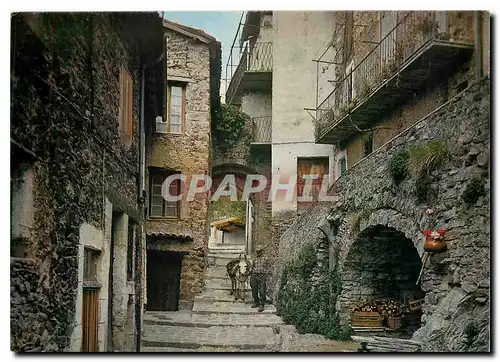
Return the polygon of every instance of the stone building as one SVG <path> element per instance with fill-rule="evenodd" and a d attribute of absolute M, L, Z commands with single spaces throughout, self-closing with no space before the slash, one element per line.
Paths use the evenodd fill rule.
<path fill-rule="evenodd" d="M 146 154 L 147 175 L 146 179 L 147 208 L 145 225 L 147 237 L 147 311 L 189 309 L 195 295 L 202 290 L 205 265 L 205 253 L 208 237 L 208 202 L 207 195 L 197 195 L 193 201 L 187 201 L 187 187 L 191 183 L 191 175 L 211 175 L 211 112 L 219 103 L 221 47 L 219 42 L 213 37 L 200 30 L 165 20 L 163 24 L 167 47 L 166 70 L 166 95 L 163 106 L 166 110 L 148 131 L 146 138 L 147 149 Z M 183 196 L 176 202 L 166 201 L 161 194 L 161 186 L 167 177 L 175 174 L 184 177 L 184 181 L 179 179 L 171 184 L 170 191 L 173 195 L 181 191 Z"/>
<path fill-rule="evenodd" d="M 11 349 L 15 351 L 135 351 L 141 325 L 144 246 L 142 192 L 143 168 L 139 161 L 144 153 L 144 124 L 162 112 L 159 103 L 163 86 L 156 83 L 164 49 L 162 22 L 157 13 L 19 13 L 12 16 L 11 102 Z"/>
<path fill-rule="evenodd" d="M 296 261 L 302 249 L 313 246 L 316 260 L 305 285 L 316 287 L 332 283 L 332 274 L 340 287 L 329 296 L 329 308 L 335 310 L 343 324 L 349 324 L 352 308 L 363 301 L 380 299 L 423 300 L 420 318 L 403 332 L 423 342 L 426 351 L 490 351 L 490 178 L 490 115 L 489 14 L 482 12 L 399 12 L 334 12 L 335 25 L 330 34 L 332 40 L 318 60 L 317 112 L 315 126 L 315 142 L 334 146 L 335 182 L 330 191 L 340 198 L 337 202 L 319 202 L 297 218 L 281 237 L 279 244 L 279 258 L 274 271 L 274 295 L 282 298 L 278 305 L 295 305 L 302 293 L 286 294 L 287 285 L 293 285 L 301 276 L 287 274 L 285 283 L 282 274 L 287 266 Z M 424 229 L 445 229 L 446 251 L 441 253 L 424 252 Z M 326 312 L 324 307 L 310 306 L 309 319 Z M 358 327 L 354 333 L 363 333 Z"/>

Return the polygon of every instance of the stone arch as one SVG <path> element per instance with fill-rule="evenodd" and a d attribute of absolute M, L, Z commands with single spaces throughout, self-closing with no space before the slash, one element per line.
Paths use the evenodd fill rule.
<path fill-rule="evenodd" d="M 350 319 L 352 308 L 362 302 L 367 301 L 389 299 L 404 302 L 411 300 L 423 298 L 424 294 L 416 282 L 422 265 L 419 253 L 413 240 L 409 238 L 407 234 L 390 225 L 389 221 L 384 224 L 375 223 L 376 217 L 369 216 L 364 229 L 357 235 L 349 248 L 340 273 L 342 288 L 338 307 L 342 319 L 346 322 Z M 407 318 L 404 331 L 409 338 L 420 326 L 419 318 Z"/>
<path fill-rule="evenodd" d="M 360 217 L 359 226 L 360 233 L 354 233 L 350 229 L 351 225 L 346 218 L 346 214 L 341 215 L 342 222 L 339 228 L 336 240 L 338 240 L 340 250 L 338 262 L 341 267 L 351 246 L 356 239 L 356 237 L 366 229 L 373 226 L 380 225 L 396 229 L 404 234 L 407 239 L 411 240 L 421 258 L 424 252 L 423 247 L 424 238 L 423 234 L 418 223 L 394 209 L 383 208 L 385 209 L 377 209 L 370 212 L 368 217 Z"/>

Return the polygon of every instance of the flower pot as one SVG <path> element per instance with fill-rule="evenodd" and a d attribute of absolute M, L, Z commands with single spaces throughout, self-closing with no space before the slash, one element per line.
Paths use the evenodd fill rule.
<path fill-rule="evenodd" d="M 427 252 L 431 252 L 435 253 L 442 252 L 446 250 L 446 244 L 441 240 L 435 240 L 432 238 L 428 238 L 424 243 L 424 250 Z"/>

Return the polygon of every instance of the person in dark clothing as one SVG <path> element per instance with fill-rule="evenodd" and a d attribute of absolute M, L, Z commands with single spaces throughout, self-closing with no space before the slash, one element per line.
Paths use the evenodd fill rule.
<path fill-rule="evenodd" d="M 258 311 L 263 312 L 266 299 L 266 281 L 268 269 L 268 264 L 267 260 L 264 255 L 264 248 L 260 245 L 256 250 L 256 254 L 253 261 L 253 269 L 250 281 L 254 303 L 251 308 L 259 308 Z"/>

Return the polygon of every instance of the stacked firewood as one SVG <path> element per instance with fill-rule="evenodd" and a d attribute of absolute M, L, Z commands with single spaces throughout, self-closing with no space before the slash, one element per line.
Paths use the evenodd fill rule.
<path fill-rule="evenodd" d="M 380 313 L 383 317 L 391 316 L 398 317 L 409 313 L 410 311 L 408 307 L 405 303 L 399 301 L 393 300 L 372 300 L 374 301 L 365 302 L 358 305 L 354 307 L 353 312 L 376 312 Z"/>

